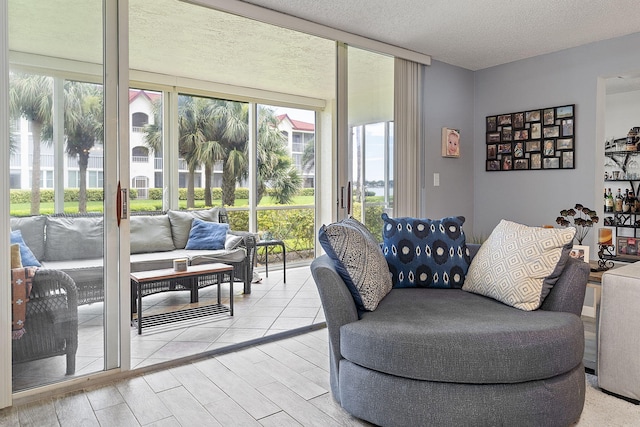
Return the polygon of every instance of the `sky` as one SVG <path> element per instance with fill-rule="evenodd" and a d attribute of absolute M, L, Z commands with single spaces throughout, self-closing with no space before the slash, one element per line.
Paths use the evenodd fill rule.
<path fill-rule="evenodd" d="M 368 181 L 384 180 L 384 126 L 381 124 L 366 125 L 366 155 L 367 162 L 365 179 Z M 311 110 L 306 110 L 281 107 L 273 107 L 277 115 L 286 114 L 292 119 L 315 124 L 315 112 Z"/>

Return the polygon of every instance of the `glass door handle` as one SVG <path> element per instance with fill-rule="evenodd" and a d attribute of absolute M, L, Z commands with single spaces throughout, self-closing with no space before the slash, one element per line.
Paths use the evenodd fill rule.
<path fill-rule="evenodd" d="M 117 191 L 116 210 L 117 222 L 118 228 L 120 225 L 121 219 L 127 219 L 128 215 L 128 207 L 127 188 L 121 188 L 120 182 L 118 182 Z"/>

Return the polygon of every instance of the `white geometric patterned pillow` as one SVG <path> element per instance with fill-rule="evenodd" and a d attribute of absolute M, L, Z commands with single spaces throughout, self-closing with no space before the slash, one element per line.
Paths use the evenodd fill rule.
<path fill-rule="evenodd" d="M 532 227 L 508 221 L 502 220 L 492 232 L 488 239 L 482 245 L 471 263 L 462 289 L 471 292 L 490 297 L 511 306 L 527 311 L 538 309 L 556 281 L 567 261 L 575 233 L 575 228 L 548 228 Z"/>
<path fill-rule="evenodd" d="M 387 263 L 379 245 L 371 236 L 346 221 L 322 226 L 319 231 L 319 240 L 326 253 L 334 262 L 338 273 L 344 281 L 352 295 L 355 303 L 360 311 L 373 311 L 392 288 L 391 278 Z"/>

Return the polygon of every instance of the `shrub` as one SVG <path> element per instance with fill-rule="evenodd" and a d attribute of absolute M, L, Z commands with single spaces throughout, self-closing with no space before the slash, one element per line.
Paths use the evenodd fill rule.
<path fill-rule="evenodd" d="M 17 189 L 12 189 L 10 192 L 10 202 L 13 204 L 30 203 L 31 191 L 27 189 L 23 190 Z M 79 189 L 75 188 L 64 189 L 64 202 L 77 202 L 79 198 Z M 91 189 L 87 189 L 87 201 L 103 201 L 103 190 L 101 189 L 89 188 Z M 43 203 L 53 203 L 55 199 L 55 192 L 51 189 L 42 189 L 40 193 L 41 194 L 40 201 Z M 133 199 L 137 198 L 137 189 L 130 189 L 130 198 Z"/>
<path fill-rule="evenodd" d="M 148 198 L 152 200 L 162 200 L 163 193 L 163 189 L 161 188 L 150 188 L 148 192 Z"/>
<path fill-rule="evenodd" d="M 298 193 L 298 195 L 303 196 L 314 196 L 315 194 L 315 189 L 313 188 L 302 188 Z"/>
<path fill-rule="evenodd" d="M 371 206 L 367 205 L 365 212 L 365 224 L 379 242 L 382 242 L 382 237 L 383 221 L 381 216 L 384 211 L 384 206 L 378 205 Z M 353 216 L 360 221 L 362 209 L 362 203 L 353 203 Z"/>

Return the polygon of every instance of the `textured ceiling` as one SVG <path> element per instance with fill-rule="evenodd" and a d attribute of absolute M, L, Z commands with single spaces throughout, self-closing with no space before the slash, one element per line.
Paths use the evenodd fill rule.
<path fill-rule="evenodd" d="M 640 31 L 640 20 L 637 15 L 639 0 L 482 0 L 402 0 L 394 2 L 386 0 L 247 0 L 253 3 L 332 27 L 430 55 L 436 60 L 474 70 L 596 41 Z M 335 95 L 335 46 L 333 41 L 304 34 L 175 0 L 130 0 L 130 65 L 132 69 L 323 99 L 333 99 Z M 8 0 L 10 51 L 98 63 L 102 62 L 101 0 L 51 0 L 35 3 L 31 0 Z M 353 81 L 350 89 L 367 88 L 386 80 L 390 69 L 362 55 L 360 61 L 350 61 L 350 65 L 361 78 Z M 639 81 L 637 74 L 624 79 L 611 79 L 609 84 L 625 89 Z"/>
<path fill-rule="evenodd" d="M 379 0 L 242 0 L 338 29 L 430 55 L 437 60 L 472 70 L 476 70 L 640 31 L 639 0 L 403 0 L 399 1 Z"/>

